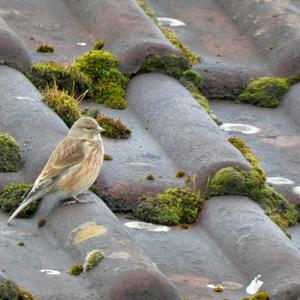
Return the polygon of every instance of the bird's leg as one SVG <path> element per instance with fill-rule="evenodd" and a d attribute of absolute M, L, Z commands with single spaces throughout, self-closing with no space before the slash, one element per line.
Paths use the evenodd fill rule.
<path fill-rule="evenodd" d="M 77 203 L 84 204 L 93 203 L 94 201 L 95 200 L 88 199 L 84 200 L 79 198 L 75 195 L 72 196 L 73 200 L 68 201 L 63 204 L 65 205 L 69 205 Z"/>

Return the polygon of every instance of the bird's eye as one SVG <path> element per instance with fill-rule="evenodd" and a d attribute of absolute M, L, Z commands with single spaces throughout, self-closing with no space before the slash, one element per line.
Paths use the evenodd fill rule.
<path fill-rule="evenodd" d="M 91 127 L 86 127 L 86 129 L 90 130 L 94 129 Z"/>

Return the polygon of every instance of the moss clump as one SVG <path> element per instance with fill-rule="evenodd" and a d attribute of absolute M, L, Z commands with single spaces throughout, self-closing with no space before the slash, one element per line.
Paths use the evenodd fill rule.
<path fill-rule="evenodd" d="M 66 91 L 71 95 L 78 97 L 83 94 L 90 89 L 91 83 L 90 79 L 81 72 L 76 68 L 72 66 L 63 66 L 54 62 L 50 61 L 50 62 L 38 64 L 34 64 L 31 68 L 26 74 L 27 76 L 35 86 L 35 87 L 41 91 L 48 87 L 52 87 L 56 85 L 58 89 Z"/>
<path fill-rule="evenodd" d="M 38 228 L 44 227 L 46 225 L 47 221 L 45 219 L 41 219 L 39 220 L 37 226 L 38 224 Z"/>
<path fill-rule="evenodd" d="M 248 103 L 256 105 L 263 107 L 274 107 L 278 106 L 283 96 L 288 90 L 290 86 L 289 80 L 285 78 L 280 78 L 262 77 L 264 78 L 259 78 L 250 82 L 246 88 L 238 97 L 238 101 L 241 102 Z"/>
<path fill-rule="evenodd" d="M 186 76 L 182 75 L 179 80 L 182 85 L 190 92 L 192 96 L 205 110 L 217 125 L 221 125 L 222 123 L 213 112 L 210 107 L 207 98 L 203 96 L 199 87 L 200 81 L 196 79 L 196 75 L 197 76 L 196 74 L 194 79 L 193 76 L 191 72 L 197 72 L 195 71 L 190 69 L 182 73 L 183 74 L 187 72 L 190 74 Z"/>
<path fill-rule="evenodd" d="M 251 300 L 269 300 L 270 298 L 270 294 L 268 292 L 264 291 L 263 292 L 259 292 L 255 294 L 255 295 L 251 297 Z"/>
<path fill-rule="evenodd" d="M 150 174 L 146 176 L 146 179 L 152 181 L 156 178 L 151 174 Z"/>
<path fill-rule="evenodd" d="M 186 171 L 178 170 L 176 173 L 176 178 L 180 178 L 184 177 L 186 173 L 184 172 Z"/>
<path fill-rule="evenodd" d="M 17 291 L 18 298 L 16 299 L 21 300 L 37 300 L 37 298 L 35 297 L 28 291 L 27 290 L 18 288 Z"/>
<path fill-rule="evenodd" d="M 182 56 L 180 56 L 173 54 L 169 54 L 161 56 L 157 55 L 150 55 L 146 57 L 140 69 L 141 74 L 142 73 L 147 73 L 155 71 L 160 71 L 177 79 L 181 78 L 183 72 L 189 70 L 191 66 L 187 60 Z"/>
<path fill-rule="evenodd" d="M 187 81 L 192 82 L 195 86 L 199 88 L 203 79 L 203 77 L 196 71 L 192 69 L 188 69 L 182 73 L 182 77 L 186 79 Z"/>
<path fill-rule="evenodd" d="M 141 202 L 133 212 L 134 216 L 143 221 L 167 225 L 188 224 L 195 222 L 204 200 L 200 192 L 193 192 L 189 189 L 171 188 L 166 190 L 162 193 L 152 196 L 145 196 L 140 199 Z"/>
<path fill-rule="evenodd" d="M 112 156 L 108 154 L 104 154 L 104 160 L 108 161 L 112 161 L 113 159 L 113 157 Z"/>
<path fill-rule="evenodd" d="M 65 123 L 69 127 L 71 127 L 75 121 L 81 117 L 81 113 L 78 101 L 71 96 L 66 92 L 57 89 L 57 85 L 51 88 L 47 88 L 42 92 L 43 100 Z"/>
<path fill-rule="evenodd" d="M 40 45 L 36 48 L 36 52 L 45 53 L 52 53 L 54 52 L 54 48 L 53 47 L 46 44 L 42 44 Z"/>
<path fill-rule="evenodd" d="M 78 276 L 82 273 L 84 269 L 82 265 L 80 264 L 75 264 L 71 266 L 70 267 L 68 271 L 68 274 L 75 276 Z"/>
<path fill-rule="evenodd" d="M 223 292 L 224 289 L 220 286 L 216 286 L 213 290 L 215 292 L 219 293 Z"/>
<path fill-rule="evenodd" d="M 252 166 L 253 168 L 262 178 L 264 180 L 266 179 L 266 175 L 264 171 L 261 168 L 259 164 L 258 160 L 255 156 L 251 151 L 250 149 L 243 140 L 240 139 L 235 137 L 232 137 L 228 139 L 229 142 L 238 149 L 241 153 Z"/>
<path fill-rule="evenodd" d="M 13 281 L 9 280 L 2 280 L 4 281 L 0 281 L 0 299 L 18 300 L 17 293 L 17 286 Z"/>
<path fill-rule="evenodd" d="M 11 213 L 15 211 L 23 201 L 22 196 L 30 189 L 32 185 L 28 184 L 17 184 L 13 183 L 11 184 L 10 184 L 5 187 L 3 192 L 0 197 L 0 208 L 6 213 Z M 38 206 L 39 200 L 35 200 L 37 201 L 34 201 L 20 212 L 17 217 L 26 218 L 32 216 L 35 212 Z"/>
<path fill-rule="evenodd" d="M 102 115 L 97 115 L 96 119 L 99 125 L 106 130 L 101 134 L 103 135 L 110 138 L 119 139 L 126 139 L 130 137 L 131 133 L 131 129 L 129 128 L 120 121 L 122 120 L 115 120 L 112 118 L 108 116 Z"/>
<path fill-rule="evenodd" d="M 25 243 L 22 241 L 18 243 L 18 246 L 23 247 L 25 246 Z"/>
<path fill-rule="evenodd" d="M 89 96 L 98 103 L 102 103 L 109 107 L 119 109 L 125 109 L 128 105 L 125 99 L 125 87 L 129 79 L 123 75 L 117 68 L 117 58 L 107 51 L 93 50 L 84 54 L 75 61 L 74 66 L 88 77 L 92 83 L 90 87 Z"/>
<path fill-rule="evenodd" d="M 101 39 L 100 39 L 96 41 L 93 46 L 93 50 L 100 50 L 104 47 L 105 43 L 105 40 Z"/>
<path fill-rule="evenodd" d="M 22 157 L 20 148 L 17 143 L 15 139 L 10 134 L 2 133 L 0 131 L 0 172 L 16 172 L 19 170 L 20 166 L 20 162 Z"/>
<path fill-rule="evenodd" d="M 89 252 L 86 257 L 85 262 L 83 266 L 84 271 L 87 271 L 93 268 L 99 264 L 99 263 L 104 257 L 100 250 L 94 250 L 90 252 Z"/>

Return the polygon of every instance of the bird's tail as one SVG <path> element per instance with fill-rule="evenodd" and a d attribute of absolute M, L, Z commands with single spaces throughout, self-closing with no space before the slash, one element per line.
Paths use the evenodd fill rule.
<path fill-rule="evenodd" d="M 24 200 L 21 204 L 14 212 L 10 217 L 7 222 L 9 224 L 20 212 L 34 201 L 39 199 L 43 196 L 42 193 L 37 193 L 27 199 L 25 198 Z"/>

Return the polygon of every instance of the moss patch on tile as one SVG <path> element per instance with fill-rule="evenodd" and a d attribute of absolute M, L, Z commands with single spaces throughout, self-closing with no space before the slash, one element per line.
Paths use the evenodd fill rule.
<path fill-rule="evenodd" d="M 66 92 L 59 90 L 55 84 L 53 88 L 47 88 L 42 92 L 43 100 L 65 123 L 69 127 L 71 127 L 75 121 L 79 119 L 82 116 L 78 101 L 73 97 Z"/>
<path fill-rule="evenodd" d="M 195 222 L 204 202 L 204 199 L 200 192 L 193 192 L 189 189 L 173 188 L 169 188 L 162 193 L 152 196 L 145 196 L 140 199 L 140 203 L 133 212 L 134 216 L 139 219 L 148 222 L 169 225 L 186 224 L 190 224 Z"/>
<path fill-rule="evenodd" d="M 79 264 L 75 264 L 71 266 L 70 267 L 68 271 L 68 274 L 75 276 L 79 276 L 83 271 L 83 265 Z"/>
<path fill-rule="evenodd" d="M 270 298 L 270 294 L 268 292 L 264 291 L 260 292 L 259 292 L 255 294 L 255 295 L 251 297 L 251 300 L 269 300 Z"/>
<path fill-rule="evenodd" d="M 96 41 L 93 46 L 93 50 L 100 50 L 104 47 L 105 43 L 105 40 L 101 39 L 100 39 Z"/>
<path fill-rule="evenodd" d="M 58 89 L 68 92 L 71 95 L 78 97 L 83 94 L 90 89 L 91 83 L 90 79 L 81 72 L 76 68 L 72 66 L 64 66 L 59 64 L 52 61 L 38 64 L 34 64 L 26 74 L 27 76 L 37 89 L 41 91 L 48 87 L 52 87 L 56 85 Z"/>
<path fill-rule="evenodd" d="M 112 161 L 113 159 L 113 157 L 112 156 L 108 154 L 104 154 L 104 160 L 108 161 Z"/>
<path fill-rule="evenodd" d="M 39 45 L 36 49 L 36 52 L 43 53 L 52 53 L 54 52 L 54 48 L 51 46 L 47 44 L 43 44 Z"/>
<path fill-rule="evenodd" d="M 156 16 L 155 15 L 153 11 L 145 0 L 136 0 L 137 3 L 152 20 L 161 30 L 162 32 L 166 37 L 178 50 L 182 51 L 182 52 L 189 61 L 191 64 L 195 64 L 199 62 L 200 62 L 200 57 L 191 52 L 191 50 L 179 39 L 174 31 L 164 26 L 160 26 Z"/>
<path fill-rule="evenodd" d="M 272 187 L 266 183 L 266 179 L 265 172 L 260 167 L 257 159 L 247 146 L 244 141 L 236 138 L 231 138 L 230 140 L 241 152 L 253 167 L 252 171 L 248 171 L 233 167 L 229 167 L 219 170 L 215 175 L 208 183 L 208 188 L 207 199 L 214 196 L 231 195 L 238 195 L 245 196 L 257 202 L 264 210 L 267 215 L 285 232 L 288 226 L 296 224 L 298 219 L 298 213 L 294 205 L 290 203 L 284 196 L 279 193 Z"/>
<path fill-rule="evenodd" d="M 22 156 L 21 154 L 21 150 L 14 137 L 7 133 L 1 133 L 0 131 L 0 172 L 17 172 L 20 168 L 20 164 Z"/>
<path fill-rule="evenodd" d="M 13 183 L 6 186 L 3 191 L 0 195 L 0 208 L 3 212 L 7 213 L 11 213 L 15 211 L 23 201 L 22 196 L 30 189 L 32 185 L 28 184 L 19 184 Z M 39 200 L 33 202 L 21 211 L 18 215 L 18 217 L 25 218 L 31 217 L 35 212 L 38 206 Z"/>
<path fill-rule="evenodd" d="M 87 254 L 83 267 L 83 268 L 85 272 L 88 271 L 97 266 L 104 257 L 104 256 L 100 250 L 96 249 L 97 250 L 93 250 Z"/>
<path fill-rule="evenodd" d="M 7 300 L 37 300 L 30 292 L 24 289 L 20 289 L 13 281 L 9 280 L 4 280 L 0 281 L 0 299 Z"/>
<path fill-rule="evenodd" d="M 121 73 L 117 68 L 118 62 L 116 57 L 107 51 L 97 50 L 93 50 L 85 53 L 75 61 L 74 65 L 77 69 L 88 77 L 92 83 L 88 95 L 91 98 L 98 103 L 101 103 L 109 107 L 117 109 L 125 109 L 128 105 L 125 99 L 125 87 L 129 79 Z"/>
<path fill-rule="evenodd" d="M 101 134 L 104 136 L 115 139 L 126 139 L 130 137 L 131 133 L 131 129 L 129 128 L 124 124 L 123 124 L 121 120 L 115 120 L 112 118 L 108 116 L 102 115 L 97 115 L 96 120 L 101 127 L 106 130 Z"/>
<path fill-rule="evenodd" d="M 263 77 L 254 80 L 250 82 L 246 88 L 238 97 L 239 102 L 252 104 L 263 107 L 277 107 L 280 103 L 281 100 L 285 93 L 289 90 L 290 86 L 290 81 L 286 78 L 281 78 Z"/>

